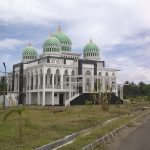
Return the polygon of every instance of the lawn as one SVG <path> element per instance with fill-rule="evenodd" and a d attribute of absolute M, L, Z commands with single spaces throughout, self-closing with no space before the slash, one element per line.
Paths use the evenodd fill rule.
<path fill-rule="evenodd" d="M 69 108 L 61 107 L 41 107 L 37 106 L 25 107 L 25 113 L 24 111 L 22 117 L 22 121 L 23 137 L 21 141 L 19 138 L 19 131 L 18 126 L 19 118 L 18 114 L 13 114 L 5 121 L 3 121 L 4 116 L 9 110 L 10 109 L 4 110 L 3 111 L 0 107 L 0 149 L 3 150 L 32 150 L 43 145 L 59 139 L 62 138 L 67 135 L 99 124 L 107 120 L 130 112 L 133 106 L 123 105 L 121 107 L 117 106 L 111 106 L 109 112 L 103 112 L 100 107 L 101 106 L 94 106 L 93 109 L 90 109 L 86 106 L 74 106 Z"/>
<path fill-rule="evenodd" d="M 97 139 L 112 131 L 117 128 L 129 122 L 141 114 L 141 112 L 139 112 L 132 115 L 128 115 L 122 118 L 120 118 L 116 120 L 115 119 L 112 123 L 102 127 L 103 128 L 98 128 L 94 129 L 89 133 L 91 134 L 84 135 L 80 135 L 76 140 L 75 139 L 73 143 L 67 145 L 60 148 L 58 149 L 61 150 L 78 150 L 82 148 L 91 143 Z M 95 147 L 95 150 L 97 149 L 97 150 L 101 149 L 102 150 L 104 149 L 105 150 L 105 145 L 98 145 L 96 149 Z"/>

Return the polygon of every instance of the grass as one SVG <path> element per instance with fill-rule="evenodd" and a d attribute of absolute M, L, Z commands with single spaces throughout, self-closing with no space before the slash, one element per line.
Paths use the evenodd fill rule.
<path fill-rule="evenodd" d="M 94 106 L 92 110 L 90 112 L 88 107 L 84 106 L 74 106 L 70 108 L 58 107 L 45 107 L 34 106 L 30 107 L 26 107 L 26 111 L 22 114 L 23 139 L 21 141 L 18 137 L 19 133 L 18 132 L 18 116 L 14 114 L 11 116 L 5 121 L 3 121 L 4 115 L 9 111 L 7 110 L 0 109 L 0 149 L 3 150 L 31 150 L 59 139 L 62 138 L 67 135 L 96 125 L 101 123 L 107 120 L 124 114 L 128 114 L 129 113 L 132 106 L 126 106 L 122 108 L 122 107 L 111 106 L 109 112 L 103 112 L 100 107 L 101 106 Z M 94 109 L 94 114 L 93 116 L 93 111 Z M 92 140 L 88 140 L 89 142 Z"/>
<path fill-rule="evenodd" d="M 131 116 L 130 115 L 122 118 L 119 118 L 119 119 L 112 122 L 112 123 L 105 126 L 101 128 L 97 128 L 90 133 L 91 134 L 86 135 L 82 136 L 84 135 L 79 136 L 74 142 L 65 146 L 61 148 L 58 149 L 61 150 L 78 150 L 91 143 L 96 140 L 96 139 L 101 137 L 106 134 L 112 131 L 118 127 L 120 127 L 120 126 L 125 124 L 129 122 L 134 118 L 138 116 L 140 113 L 136 114 L 135 114 Z M 99 149 L 103 150 L 105 149 L 105 145 L 98 145 L 95 149 L 95 150 Z"/>

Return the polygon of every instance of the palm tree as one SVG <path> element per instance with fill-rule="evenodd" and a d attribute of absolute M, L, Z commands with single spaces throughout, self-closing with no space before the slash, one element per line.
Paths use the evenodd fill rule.
<path fill-rule="evenodd" d="M 11 114 L 15 113 L 19 115 L 19 122 L 18 126 L 19 134 L 19 139 L 22 139 L 22 114 L 25 110 L 25 108 L 23 107 L 17 107 L 19 108 L 12 109 L 6 113 L 3 119 L 3 121 L 7 120 L 7 119 Z"/>

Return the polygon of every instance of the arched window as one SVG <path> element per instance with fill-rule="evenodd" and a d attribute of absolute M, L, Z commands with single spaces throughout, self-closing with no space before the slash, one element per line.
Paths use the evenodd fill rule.
<path fill-rule="evenodd" d="M 91 74 L 90 70 L 86 70 L 85 75 L 91 75 Z"/>

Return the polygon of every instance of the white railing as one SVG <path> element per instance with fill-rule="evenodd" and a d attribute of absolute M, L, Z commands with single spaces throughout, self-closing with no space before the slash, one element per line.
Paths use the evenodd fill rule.
<path fill-rule="evenodd" d="M 69 85 L 63 85 L 63 89 L 69 89 Z"/>
<path fill-rule="evenodd" d="M 78 93 L 77 94 L 73 96 L 67 100 L 65 102 L 65 106 L 70 106 L 70 102 L 81 94 Z"/>
<path fill-rule="evenodd" d="M 45 88 L 50 89 L 52 89 L 52 85 L 45 85 Z"/>
<path fill-rule="evenodd" d="M 57 89 L 61 89 L 61 85 L 54 85 L 54 88 Z"/>

